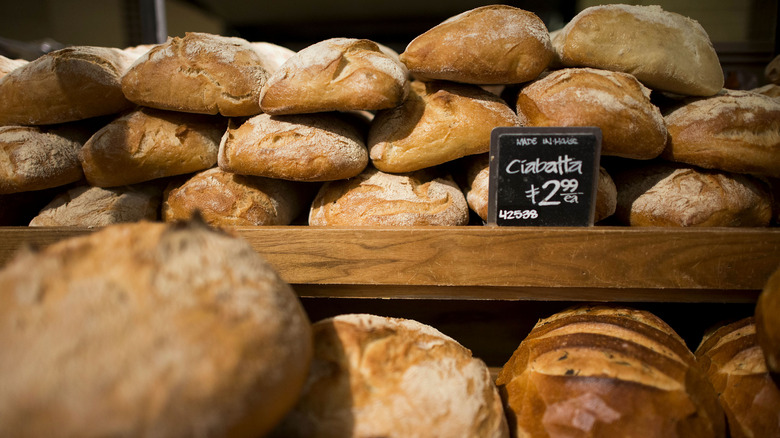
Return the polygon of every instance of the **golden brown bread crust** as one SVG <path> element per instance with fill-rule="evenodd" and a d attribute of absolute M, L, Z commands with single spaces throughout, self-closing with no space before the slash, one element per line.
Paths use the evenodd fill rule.
<path fill-rule="evenodd" d="M 122 90 L 128 99 L 139 105 L 166 110 L 226 116 L 250 116 L 260 113 L 259 94 L 269 75 L 260 58 L 248 41 L 234 37 L 226 37 L 197 32 L 187 32 L 183 38 L 175 37 L 155 47 L 137 59 L 122 78 Z"/>
<path fill-rule="evenodd" d="M 385 172 L 401 173 L 413 171 L 455 160 L 464 156 L 488 152 L 490 147 L 490 137 L 493 127 L 520 126 L 518 117 L 503 100 L 477 86 L 439 81 L 428 82 L 414 81 L 408 98 L 403 104 L 395 108 L 379 112 L 373 120 L 368 136 L 369 155 L 375 167 Z"/>
<path fill-rule="evenodd" d="M 260 114 L 236 125 L 232 120 L 220 144 L 218 160 L 219 166 L 224 170 L 241 174 L 297 181 L 326 181 L 350 178 L 360 173 L 368 163 L 368 155 L 363 134 L 352 120 L 336 113 L 309 114 L 273 116 L 267 114 Z"/>
<path fill-rule="evenodd" d="M 421 80 L 445 80 L 482 85 L 491 84 L 515 84 L 534 80 L 548 65 L 554 55 L 548 32 L 544 22 L 532 12 L 505 5 L 491 5 L 473 9 L 452 17 L 413 39 L 400 56 L 400 60 L 407 66 L 414 77 Z"/>
<path fill-rule="evenodd" d="M 217 168 L 212 168 L 196 174 L 181 184 L 173 184 L 166 189 L 162 211 L 162 219 L 167 222 L 175 222 L 190 219 L 197 210 L 205 222 L 213 226 L 243 226 L 288 225 L 309 205 L 311 189 L 302 184 L 284 180 L 234 174 Z"/>
<path fill-rule="evenodd" d="M 601 128 L 602 134 L 601 154 L 643 160 L 655 158 L 663 152 L 667 139 L 667 131 L 661 111 L 650 101 L 650 91 L 630 74 L 589 68 L 571 68 L 556 71 L 524 87 L 517 97 L 517 111 L 522 123 L 529 126 L 595 126 Z"/>
<path fill-rule="evenodd" d="M 433 437 L 443 438 L 468 437 L 493 438 L 508 437 L 507 427 L 499 396 L 484 363 L 455 341 L 431 327 L 415 321 L 364 314 L 346 314 L 319 321 L 313 325 L 315 353 L 305 391 L 297 405 L 273 435 L 278 437 L 335 438 L 362 437 L 412 438 Z"/>
<path fill-rule="evenodd" d="M 755 314 L 755 320 L 757 341 L 763 352 L 769 372 L 773 374 L 776 382 L 780 383 L 780 268 L 769 278 L 758 299 Z"/>
<path fill-rule="evenodd" d="M 669 134 L 669 141 L 662 155 L 665 159 L 691 164 L 702 167 L 741 173 L 747 173 L 772 177 L 780 177 L 780 101 L 764 95 L 746 91 L 724 90 L 714 97 L 689 100 L 666 114 L 665 118 Z"/>
<path fill-rule="evenodd" d="M 595 203 L 594 222 L 598 222 L 610 217 L 616 212 L 617 202 L 617 189 L 613 179 L 604 167 L 600 166 L 597 182 L 597 191 Z"/>
<path fill-rule="evenodd" d="M 165 111 L 141 107 L 112 121 L 92 136 L 78 153 L 87 180 L 92 186 L 107 187 L 133 184 L 163 177 L 190 173 L 209 168 L 216 164 L 220 138 L 224 132 L 226 121 L 220 117 Z"/>
<path fill-rule="evenodd" d="M 698 368 L 693 355 L 681 339 L 667 324 L 648 312 L 620 307 L 583 306 L 563 311 L 550 318 L 539 321 L 500 371 L 496 382 L 502 395 L 513 437 L 567 436 L 598 437 L 725 437 L 724 416 L 712 387 Z"/>
<path fill-rule="evenodd" d="M 260 104 L 263 112 L 274 115 L 357 110 L 378 110 L 397 106 L 404 100 L 408 92 L 407 72 L 396 59 L 384 53 L 375 42 L 363 39 L 333 38 L 319 42 L 301 50 L 292 56 L 273 73 L 261 91 Z"/>
<path fill-rule="evenodd" d="M 377 225 L 400 226 L 436 225 L 466 225 L 468 221 L 468 207 L 464 195 L 449 175 L 441 175 L 433 170 L 422 170 L 405 174 L 388 174 L 369 166 L 364 172 L 354 178 L 346 180 L 330 181 L 323 184 L 312 203 L 309 215 L 309 226 L 365 226 Z"/>
<path fill-rule="evenodd" d="M 753 316 L 720 327 L 705 336 L 696 351 L 697 360 L 718 394 L 721 405 L 724 409 L 731 438 L 766 437 L 780 436 L 780 390 L 769 375 L 764 357 L 756 339 L 756 326 Z"/>
<path fill-rule="evenodd" d="M 132 62 L 132 57 L 119 49 L 87 46 L 73 46 L 48 53 L 14 70 L 0 79 L 0 125 L 46 125 L 86 119 L 93 117 L 118 113 L 133 106 L 122 93 L 120 81 L 121 77 Z"/>
<path fill-rule="evenodd" d="M 665 11 L 659 6 L 618 5 L 591 6 L 577 14 L 555 38 L 554 46 L 563 65 L 569 67 L 591 67 L 633 74 L 638 80 L 653 89 L 694 96 L 710 96 L 720 91 L 724 84 L 724 78 L 719 59 L 706 32 L 700 24 L 694 20 L 672 12 Z"/>
<path fill-rule="evenodd" d="M 0 387 L 0 436 L 153 436 L 260 437 L 276 424 L 294 404 L 306 378 L 312 353 L 310 324 L 294 292 L 246 241 L 196 225 L 173 226 L 157 223 L 112 225 L 94 233 L 56 243 L 38 253 L 21 253 L 0 272 L 0 283 L 7 292 L 0 296 L 0 369 L 5 381 Z"/>

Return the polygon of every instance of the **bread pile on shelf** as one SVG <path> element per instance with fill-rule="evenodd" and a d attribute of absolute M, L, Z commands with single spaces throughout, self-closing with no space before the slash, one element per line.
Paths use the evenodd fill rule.
<path fill-rule="evenodd" d="M 780 103 L 766 92 L 723 89 L 723 72 L 707 33 L 697 22 L 656 6 L 609 5 L 587 8 L 552 35 L 536 14 L 510 6 L 493 5 L 462 12 L 413 39 L 400 55 L 377 41 L 334 37 L 296 52 L 270 43 L 199 33 L 169 39 L 166 43 L 122 49 L 79 45 L 52 52 L 30 62 L 3 60 L 0 86 L 0 196 L 9 209 L 0 218 L 1 225 L 67 225 L 88 227 L 151 218 L 146 209 L 130 216 L 123 200 L 143 196 L 149 204 L 160 203 L 155 219 L 171 220 L 189 216 L 197 209 L 210 225 L 463 225 L 486 220 L 487 184 L 486 158 L 492 128 L 510 126 L 597 126 L 603 131 L 602 162 L 595 221 L 639 226 L 766 226 L 772 224 L 773 196 L 780 173 Z M 775 66 L 767 65 L 767 78 L 780 83 Z M 81 195 L 100 201 L 80 202 Z"/>

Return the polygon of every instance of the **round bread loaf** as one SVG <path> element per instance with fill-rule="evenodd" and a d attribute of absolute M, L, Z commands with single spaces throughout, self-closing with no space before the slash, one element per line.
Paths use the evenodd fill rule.
<path fill-rule="evenodd" d="M 28 61 L 21 59 L 11 59 L 4 56 L 0 55 L 0 78 L 1 78 L 10 72 L 23 65 L 27 63 Z"/>
<path fill-rule="evenodd" d="M 98 187 L 80 186 L 72 188 L 58 195 L 48 204 L 30 221 L 29 226 L 34 227 L 56 226 L 93 227 L 101 227 L 113 224 L 146 220 L 153 221 L 159 219 L 162 193 L 160 189 L 152 185 L 137 185 L 106 189 Z"/>
<path fill-rule="evenodd" d="M 663 438 L 674 437 L 725 437 L 725 418 L 714 390 L 698 367 L 693 354 L 671 327 L 649 312 L 621 307 L 582 306 L 565 310 L 538 322 L 500 371 L 496 382 L 502 397 L 513 436 L 522 437 L 558 436 Z"/>
<path fill-rule="evenodd" d="M 383 52 L 375 42 L 363 39 L 341 38 L 332 38 L 314 44 L 301 50 L 291 57 L 273 73 L 261 92 L 260 103 L 263 112 L 270 114 L 293 114 L 336 111 L 365 110 L 376 110 L 394 107 L 402 103 L 408 92 L 407 71 L 397 60 Z"/>
<path fill-rule="evenodd" d="M 370 166 L 363 172 L 354 178 L 346 180 L 330 181 L 323 184 L 312 203 L 309 215 L 309 225 L 316 226 L 333 225 L 364 226 L 380 225 L 399 226 L 436 225 L 467 225 L 469 217 L 468 205 L 462 192 L 449 175 L 440 176 L 432 168 L 404 174 L 387 174 Z"/>
<path fill-rule="evenodd" d="M 92 186 L 107 187 L 128 185 L 164 177 L 189 173 L 209 168 L 216 165 L 220 139 L 225 129 L 225 121 L 221 117 L 165 111 L 141 107 L 112 121 L 93 135 L 78 153 L 87 180 Z"/>
<path fill-rule="evenodd" d="M 264 42 L 251 42 L 250 44 L 260 58 L 262 64 L 266 71 L 270 74 L 277 70 L 284 62 L 296 53 L 289 48 L 268 42 Z"/>
<path fill-rule="evenodd" d="M 392 318 L 365 314 L 345 314 L 313 323 L 314 343 L 314 357 L 304 392 L 298 403 L 272 435 L 287 438 L 299 437 L 314 438 L 385 437 L 389 438 L 460 437 L 496 438 L 509 436 L 500 398 L 485 364 L 457 342 L 432 327 L 413 320 Z"/>
<path fill-rule="evenodd" d="M 379 112 L 372 122 L 368 136 L 369 156 L 375 167 L 385 172 L 400 173 L 413 171 L 452 161 L 465 156 L 488 152 L 490 148 L 490 139 L 492 128 L 521 125 L 518 117 L 505 102 L 493 94 L 474 85 L 450 83 L 445 81 L 424 82 L 414 81 L 408 98 L 403 104 L 395 108 Z"/>
<path fill-rule="evenodd" d="M 768 373 L 764 356 L 756 340 L 756 328 L 754 318 L 750 317 L 719 327 L 705 336 L 695 353 L 700 366 L 714 387 L 727 418 L 727 423 L 731 438 L 775 437 L 780 436 L 780 390 Z"/>
<path fill-rule="evenodd" d="M 610 217 L 616 212 L 617 204 L 617 189 L 613 179 L 604 167 L 600 166 L 597 184 L 597 191 L 595 203 L 594 218 L 594 222 L 598 222 Z"/>
<path fill-rule="evenodd" d="M 167 110 L 226 116 L 250 116 L 260 113 L 259 94 L 269 75 L 260 57 L 247 40 L 234 37 L 226 37 L 198 32 L 187 32 L 183 38 L 175 37 L 155 47 L 137 59 L 121 80 L 122 91 L 128 99 L 140 105 Z"/>
<path fill-rule="evenodd" d="M 0 385 L 0 436 L 28 436 L 99 437 L 103 436 L 230 437 L 262 437 L 294 406 L 309 370 L 312 352 L 311 326 L 295 293 L 246 241 L 195 224 L 174 226 L 158 223 L 142 222 L 109 226 L 96 232 L 56 243 L 38 253 L 21 253 L 0 272 L 0 307 L 0 370 L 5 384 Z"/>
<path fill-rule="evenodd" d="M 765 183 L 747 175 L 700 169 L 690 166 L 676 166 L 671 163 L 658 162 L 618 172 L 613 175 L 617 190 L 616 217 L 625 224 L 635 226 L 696 227 L 759 227 L 768 226 L 772 218 L 772 196 Z"/>
<path fill-rule="evenodd" d="M 642 160 L 655 158 L 662 152 L 667 140 L 667 132 L 661 112 L 650 100 L 650 90 L 645 87 L 630 74 L 589 68 L 573 68 L 555 71 L 523 88 L 517 97 L 517 112 L 523 125 L 532 126 L 596 126 L 602 130 L 601 154 Z"/>
<path fill-rule="evenodd" d="M 298 181 L 324 181 L 350 178 L 360 173 L 368 163 L 368 154 L 363 135 L 357 125 L 345 116 L 334 113 L 307 114 L 275 116 L 261 114 L 253 117 L 236 126 L 232 120 L 220 143 L 218 161 L 220 168 L 235 173 Z"/>
<path fill-rule="evenodd" d="M 764 72 L 767 79 L 774 84 L 780 85 L 780 55 L 776 55 L 767 65 Z"/>
<path fill-rule="evenodd" d="M 713 97 L 690 100 L 665 115 L 669 136 L 669 141 L 662 155 L 666 159 L 695 165 L 706 168 L 774 177 L 780 177 L 780 101 L 767 96 L 746 91 L 725 90 Z"/>
<path fill-rule="evenodd" d="M 83 144 L 70 136 L 61 135 L 58 130 L 39 127 L 19 126 L 0 126 L 0 194 L 16 193 L 56 187 L 78 181 L 83 178 L 82 168 L 78 158 L 78 152 Z"/>
<path fill-rule="evenodd" d="M 491 5 L 476 8 L 452 17 L 415 38 L 408 45 L 400 58 L 415 78 L 422 80 L 445 80 L 482 85 L 489 84 L 515 84 L 533 80 L 546 69 L 553 57 L 553 50 L 545 23 L 532 12 L 506 5 Z"/>
<path fill-rule="evenodd" d="M 576 15 L 557 35 L 553 44 L 564 67 L 591 67 L 633 74 L 640 81 L 652 89 L 693 96 L 710 96 L 720 91 L 724 84 L 724 77 L 720 62 L 707 33 L 698 22 L 678 14 L 665 11 L 658 5 L 648 6 L 616 4 L 587 7 Z"/>
<path fill-rule="evenodd" d="M 166 189 L 162 211 L 163 221 L 174 222 L 189 219 L 197 211 L 205 222 L 213 226 L 242 226 L 289 225 L 310 203 L 312 190 L 302 184 L 284 180 L 234 174 L 217 168 L 212 168 L 196 174 L 181 184 L 173 184 Z"/>
<path fill-rule="evenodd" d="M 756 305 L 755 316 L 756 333 L 757 341 L 763 352 L 769 372 L 773 374 L 776 383 L 780 386 L 780 269 L 778 269 L 769 279 L 760 294 Z"/>
<path fill-rule="evenodd" d="M 50 52 L 12 71 L 0 79 L 0 125 L 46 125 L 81 120 L 93 117 L 118 113 L 133 106 L 122 93 L 120 79 L 134 59 L 120 49 L 88 46 L 74 46 Z"/>

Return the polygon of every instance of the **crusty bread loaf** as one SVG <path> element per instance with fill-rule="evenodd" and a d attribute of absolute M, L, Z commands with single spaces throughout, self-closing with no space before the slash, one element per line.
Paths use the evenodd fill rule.
<path fill-rule="evenodd" d="M 338 225 L 362 226 L 369 225 L 412 226 L 419 225 L 466 225 L 468 221 L 468 206 L 462 192 L 449 175 L 440 176 L 433 168 L 404 174 L 387 174 L 369 165 L 359 176 L 346 180 L 330 181 L 323 184 L 313 201 L 309 216 L 309 226 Z"/>
<path fill-rule="evenodd" d="M 780 55 L 778 55 L 769 62 L 765 68 L 764 72 L 767 79 L 774 84 L 780 84 Z"/>
<path fill-rule="evenodd" d="M 612 175 L 617 188 L 617 200 L 616 217 L 624 224 L 635 226 L 695 227 L 760 227 L 769 225 L 772 217 L 772 199 L 768 187 L 761 181 L 747 175 L 701 169 L 691 166 L 678 166 L 671 163 L 658 162 L 623 170 Z"/>
<path fill-rule="evenodd" d="M 674 330 L 653 314 L 645 311 L 622 307 L 582 306 L 562 311 L 537 323 L 500 371 L 496 382 L 503 399 L 511 431 L 515 437 L 536 437 L 549 436 L 665 438 L 672 437 L 725 437 L 725 418 L 717 400 L 717 395 L 697 365 L 694 356 Z"/>
<path fill-rule="evenodd" d="M 275 71 L 288 59 L 295 54 L 295 51 L 283 46 L 278 45 L 273 43 L 260 41 L 261 42 L 251 42 L 250 44 L 260 58 L 263 66 L 269 74 L 269 75 Z"/>
<path fill-rule="evenodd" d="M 553 44 L 563 65 L 569 67 L 590 67 L 630 73 L 650 88 L 684 95 L 709 96 L 718 92 L 724 86 L 724 77 L 720 62 L 707 33 L 699 23 L 676 13 L 665 11 L 658 5 L 647 6 L 616 4 L 587 7 L 576 15 L 562 30 Z"/>
<path fill-rule="evenodd" d="M 535 78 L 548 66 L 554 55 L 548 32 L 544 22 L 532 12 L 506 5 L 491 5 L 476 8 L 454 16 L 413 39 L 400 56 L 400 60 L 408 67 L 413 77 L 422 80 L 445 80 L 475 84 L 513 84 L 526 82 Z"/>
<path fill-rule="evenodd" d="M 295 114 L 334 111 L 365 110 L 378 110 L 397 106 L 404 100 L 408 92 L 407 72 L 396 59 L 384 53 L 375 42 L 363 39 L 341 38 L 332 38 L 314 44 L 301 50 L 291 57 L 272 74 L 261 92 L 260 103 L 263 112 L 270 114 Z"/>
<path fill-rule="evenodd" d="M 128 99 L 140 105 L 167 110 L 226 116 L 250 116 L 260 113 L 259 94 L 269 75 L 260 58 L 248 41 L 235 37 L 227 37 L 198 32 L 187 32 L 183 38 L 175 37 L 155 47 L 137 59 L 121 80 L 122 90 Z"/>
<path fill-rule="evenodd" d="M 0 194 L 7 194 L 38 190 L 60 186 L 80 180 L 83 176 L 77 153 L 83 144 L 69 136 L 61 135 L 57 130 L 31 126 L 0 126 Z"/>
<path fill-rule="evenodd" d="M 153 43 L 148 44 L 141 44 L 139 45 L 126 47 L 121 50 L 128 54 L 133 58 L 133 62 L 148 52 L 159 44 Z"/>
<path fill-rule="evenodd" d="M 768 370 L 774 377 L 776 383 L 780 385 L 780 269 L 778 269 L 768 280 L 759 296 L 756 307 L 755 314 L 756 335 L 757 341 L 763 352 Z"/>
<path fill-rule="evenodd" d="M 508 437 L 508 431 L 499 396 L 485 364 L 457 342 L 434 328 L 416 321 L 365 314 L 344 314 L 313 323 L 314 343 L 314 357 L 304 393 L 298 403 L 272 435 L 287 438 L 339 438 L 360 437 L 413 438 L 420 437 L 455 438 L 470 437 L 491 438 Z"/>
<path fill-rule="evenodd" d="M 363 134 L 356 124 L 344 116 L 334 113 L 319 113 L 275 116 L 260 114 L 240 123 L 231 122 L 220 143 L 218 161 L 220 168 L 235 173 L 298 181 L 324 181 L 350 178 L 360 173 L 368 163 L 368 154 Z"/>
<path fill-rule="evenodd" d="M 196 174 L 181 184 L 172 183 L 166 191 L 162 211 L 162 217 L 167 223 L 190 219 L 197 211 L 205 222 L 213 226 L 241 226 L 288 225 L 310 205 L 312 189 L 304 184 L 278 179 L 239 175 L 216 168 L 212 168 Z"/>
<path fill-rule="evenodd" d="M 81 185 L 70 189 L 58 195 L 49 203 L 30 221 L 29 226 L 34 227 L 62 226 L 85 227 L 101 227 L 113 224 L 146 220 L 153 221 L 159 219 L 162 193 L 160 189 L 152 185 L 141 185 L 118 187 L 107 189 Z"/>
<path fill-rule="evenodd" d="M 752 89 L 751 92 L 765 95 L 776 99 L 780 99 L 780 85 L 774 84 L 766 84 L 766 85 Z"/>
<path fill-rule="evenodd" d="M 725 90 L 713 97 L 687 100 L 684 104 L 666 114 L 665 118 L 669 134 L 669 141 L 662 155 L 665 159 L 692 164 L 697 166 L 734 172 L 754 174 L 780 178 L 780 101 L 764 95 L 747 91 Z"/>
<path fill-rule="evenodd" d="M 128 185 L 168 176 L 190 173 L 209 168 L 216 164 L 220 138 L 224 132 L 226 123 L 221 117 L 159 110 L 141 107 L 112 121 L 92 136 L 78 153 L 86 177 L 91 185 L 102 187 Z"/>
<path fill-rule="evenodd" d="M 118 113 L 133 106 L 122 93 L 120 82 L 121 77 L 132 62 L 132 57 L 119 49 L 102 47 L 84 46 L 73 46 L 48 53 L 12 71 L 0 79 L 0 125 L 47 125 L 79 120 L 105 115 Z"/>
<path fill-rule="evenodd" d="M 517 97 L 517 112 L 523 124 L 529 126 L 596 126 L 602 130 L 601 154 L 637 159 L 651 159 L 657 157 L 664 149 L 667 139 L 667 131 L 661 111 L 650 101 L 650 91 L 630 74 L 589 68 L 572 68 L 555 71 L 523 88 Z"/>
<path fill-rule="evenodd" d="M 89 234 L 56 243 L 38 253 L 21 253 L 0 272 L 0 287 L 7 292 L 0 296 L 0 371 L 4 383 L 0 387 L 0 436 L 69 436 L 76 437 L 125 436 L 258 437 L 270 430 L 296 402 L 310 365 L 312 351 L 310 323 L 294 292 L 245 240 L 195 225 L 172 225 L 142 222 L 110 226 Z"/>
<path fill-rule="evenodd" d="M 401 173 L 413 171 L 455 160 L 464 156 L 488 152 L 490 147 L 490 135 L 494 127 L 520 126 L 518 117 L 503 100 L 475 85 L 459 84 L 443 81 L 424 82 L 414 81 L 408 98 L 403 104 L 395 108 L 379 112 L 373 120 L 368 137 L 369 156 L 374 166 L 385 172 Z"/>
<path fill-rule="evenodd" d="M 27 63 L 28 61 L 21 59 L 13 59 L 0 55 L 0 78 L 1 78 L 10 72 L 23 65 Z"/>
<path fill-rule="evenodd" d="M 617 204 L 617 188 L 611 176 L 603 166 L 600 166 L 597 182 L 597 189 L 594 214 L 594 222 L 598 222 L 610 217 L 616 212 Z"/>
<path fill-rule="evenodd" d="M 722 326 L 705 335 L 695 353 L 700 366 L 707 376 L 717 393 L 721 405 L 727 417 L 727 423 L 731 438 L 780 437 L 780 391 L 768 372 L 763 354 L 756 340 L 756 325 L 753 317 L 748 317 Z"/>

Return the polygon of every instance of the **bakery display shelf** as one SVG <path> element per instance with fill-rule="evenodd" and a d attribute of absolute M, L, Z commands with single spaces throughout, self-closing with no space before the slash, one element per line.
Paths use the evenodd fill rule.
<path fill-rule="evenodd" d="M 676 302 L 754 302 L 771 273 L 780 265 L 780 228 L 716 228 L 686 229 L 617 227 L 559 228 L 465 226 L 461 227 L 404 227 L 357 228 L 292 226 L 268 227 L 236 227 L 231 231 L 244 238 L 277 269 L 302 297 L 486 300 L 546 300 Z M 88 228 L 61 228 L 1 227 L 0 232 L 0 265 L 4 265 L 21 246 L 41 247 L 65 238 L 91 232 Z"/>

